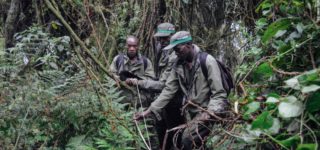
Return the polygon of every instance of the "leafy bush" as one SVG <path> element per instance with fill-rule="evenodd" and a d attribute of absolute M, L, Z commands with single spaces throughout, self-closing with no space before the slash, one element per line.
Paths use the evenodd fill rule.
<path fill-rule="evenodd" d="M 5 149 L 27 149 L 50 148 L 60 148 L 83 149 L 93 147 L 104 147 L 99 146 L 104 139 L 113 147 L 121 147 L 130 146 L 122 143 L 128 141 L 127 143 L 132 145 L 135 141 L 133 138 L 135 134 L 132 130 L 134 125 L 130 122 L 131 114 L 123 111 L 124 106 L 117 103 L 121 99 L 119 91 L 115 88 L 114 84 L 110 79 L 106 79 L 101 82 L 90 79 L 90 77 L 79 63 L 70 48 L 70 38 L 66 36 L 62 37 L 52 37 L 41 28 L 36 26 L 15 35 L 17 42 L 13 48 L 8 49 L 5 53 L 1 54 L 0 69 L 0 97 L 0 145 Z"/>
<path fill-rule="evenodd" d="M 320 105 L 319 100 L 320 76 L 319 67 L 320 62 L 318 49 L 320 45 L 318 41 L 320 35 L 319 28 L 312 15 L 315 11 L 315 1 L 303 1 L 297 0 L 289 1 L 278 1 L 264 0 L 256 9 L 256 13 L 261 13 L 261 17 L 256 22 L 255 35 L 249 39 L 256 39 L 249 45 L 253 45 L 247 53 L 246 58 L 248 61 L 239 67 L 238 73 L 242 87 L 238 92 L 242 92 L 243 97 L 233 97 L 236 107 L 236 112 L 240 112 L 241 118 L 245 121 L 244 125 L 235 125 L 232 133 L 227 132 L 237 138 L 238 142 L 246 147 L 281 149 L 318 149 L 319 129 L 320 122 L 319 109 Z M 240 104 L 242 109 L 238 109 Z"/>

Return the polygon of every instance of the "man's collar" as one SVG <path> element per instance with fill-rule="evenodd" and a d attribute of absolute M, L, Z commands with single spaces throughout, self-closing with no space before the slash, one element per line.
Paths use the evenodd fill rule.
<path fill-rule="evenodd" d="M 136 57 L 138 58 L 136 60 L 138 63 L 142 63 L 142 56 L 139 52 Z M 123 55 L 126 57 L 124 57 L 125 59 L 126 64 L 130 59 L 127 55 L 128 54 Z"/>

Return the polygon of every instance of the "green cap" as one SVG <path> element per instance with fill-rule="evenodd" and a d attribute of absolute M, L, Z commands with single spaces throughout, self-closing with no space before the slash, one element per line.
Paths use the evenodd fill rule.
<path fill-rule="evenodd" d="M 163 49 L 166 50 L 174 48 L 177 45 L 183 43 L 189 42 L 192 41 L 192 38 L 189 32 L 185 31 L 180 31 L 176 33 L 171 37 L 170 42 L 170 44 Z"/>
<path fill-rule="evenodd" d="M 165 37 L 169 36 L 174 33 L 175 33 L 175 29 L 174 25 L 173 25 L 170 23 L 162 23 L 158 25 L 156 35 L 155 33 L 154 37 Z"/>

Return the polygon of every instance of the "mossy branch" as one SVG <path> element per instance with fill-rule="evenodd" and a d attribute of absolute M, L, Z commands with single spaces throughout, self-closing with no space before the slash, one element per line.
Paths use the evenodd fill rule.
<path fill-rule="evenodd" d="M 45 0 L 45 2 L 47 6 L 54 14 L 62 23 L 66 28 L 68 30 L 72 37 L 80 46 L 89 56 L 107 75 L 118 83 L 120 83 L 121 86 L 128 89 L 135 95 L 136 95 L 136 92 L 129 86 L 123 82 L 121 81 L 112 73 L 105 67 L 102 64 L 95 56 L 85 45 L 85 44 L 74 31 L 71 27 L 65 20 L 61 14 L 60 14 L 58 10 L 55 9 L 49 0 Z M 79 50 L 75 49 L 75 51 L 77 54 L 77 55 L 81 56 Z"/>

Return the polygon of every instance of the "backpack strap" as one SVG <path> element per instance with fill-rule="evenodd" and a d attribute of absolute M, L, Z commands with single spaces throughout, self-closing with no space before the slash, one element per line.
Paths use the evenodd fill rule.
<path fill-rule="evenodd" d="M 119 54 L 119 55 L 116 60 L 116 68 L 119 73 L 119 70 L 121 66 L 122 64 L 123 66 L 124 60 L 124 54 Z"/>
<path fill-rule="evenodd" d="M 148 61 L 146 57 L 144 56 L 142 56 L 144 67 L 144 71 L 145 71 L 148 65 Z"/>
<path fill-rule="evenodd" d="M 234 88 L 234 85 L 232 76 L 230 72 L 230 69 L 226 67 L 223 63 L 216 59 L 215 59 L 220 70 L 221 76 L 222 84 L 227 93 L 228 96 L 232 88 Z M 204 76 L 206 79 L 207 81 L 208 79 L 208 70 L 206 64 L 206 59 L 208 54 L 205 52 L 200 52 L 199 56 L 201 68 Z"/>
<path fill-rule="evenodd" d="M 206 65 L 206 59 L 208 54 L 205 52 L 200 52 L 199 57 L 200 61 L 201 69 L 206 80 L 208 79 L 208 71 Z"/>
<path fill-rule="evenodd" d="M 123 66 L 124 60 L 124 54 L 119 54 L 119 55 L 116 60 L 116 66 L 117 70 L 119 70 L 121 66 L 122 64 Z M 144 69 L 145 71 L 148 65 L 148 61 L 146 57 L 144 56 L 142 56 L 144 67 Z"/>
<path fill-rule="evenodd" d="M 227 67 L 221 62 L 217 60 L 215 61 L 217 62 L 220 69 L 222 82 L 223 84 L 224 89 L 225 89 L 227 93 L 228 95 L 233 87 L 234 89 L 234 86 L 233 77 L 232 77 L 230 69 Z"/>

